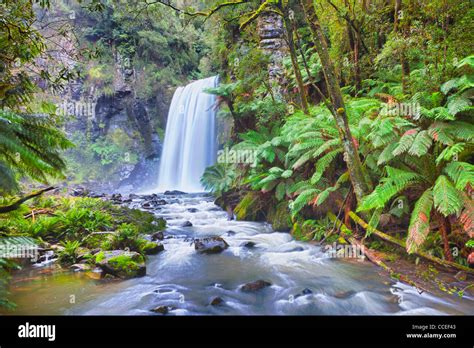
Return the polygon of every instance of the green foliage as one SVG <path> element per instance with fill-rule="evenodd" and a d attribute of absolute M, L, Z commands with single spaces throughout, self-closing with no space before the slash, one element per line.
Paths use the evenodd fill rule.
<path fill-rule="evenodd" d="M 59 262 L 64 265 L 71 265 L 75 263 L 76 263 L 78 257 L 77 253 L 78 249 L 81 245 L 79 241 L 75 240 L 77 241 L 62 241 L 61 244 L 64 248 L 59 254 Z"/>
<path fill-rule="evenodd" d="M 113 234 L 111 239 L 105 242 L 102 246 L 103 249 L 108 250 L 115 250 L 119 249 L 121 250 L 128 249 L 132 251 L 140 251 L 143 244 L 143 240 L 139 238 L 138 229 L 136 226 L 129 224 L 124 223 L 119 226 L 114 234 Z"/>
<path fill-rule="evenodd" d="M 25 176 L 44 183 L 48 181 L 48 177 L 61 177 L 65 168 L 65 164 L 61 157 L 61 152 L 73 145 L 68 141 L 62 131 L 57 128 L 57 120 L 49 115 L 37 115 L 19 114 L 0 109 L 0 191 L 7 192 L 17 189 L 16 175 Z"/>
<path fill-rule="evenodd" d="M 6 298 L 9 294 L 8 290 L 8 284 L 10 277 L 10 271 L 14 269 L 18 269 L 20 267 L 10 259 L 0 258 L 0 307 L 8 310 L 12 310 L 17 306 Z"/>
<path fill-rule="evenodd" d="M 235 179 L 235 173 L 234 169 L 230 166 L 222 163 L 217 163 L 217 164 L 206 168 L 206 169 L 201 178 L 201 182 L 206 191 L 213 192 L 218 198 L 222 193 L 230 190 Z"/>

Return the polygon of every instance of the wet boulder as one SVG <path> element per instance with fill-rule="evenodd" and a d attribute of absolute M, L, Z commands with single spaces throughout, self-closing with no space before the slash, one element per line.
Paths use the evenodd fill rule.
<path fill-rule="evenodd" d="M 145 259 L 139 253 L 120 250 L 114 250 L 112 251 L 105 251 L 101 252 L 96 255 L 96 265 L 102 269 L 105 274 L 109 274 L 123 279 L 138 277 L 146 275 Z"/>
<path fill-rule="evenodd" d="M 154 241 L 158 240 L 162 240 L 164 239 L 164 235 L 162 231 L 160 231 L 153 233 L 151 236 L 151 240 Z"/>
<path fill-rule="evenodd" d="M 249 242 L 245 242 L 241 244 L 242 247 L 250 249 L 255 247 L 256 245 L 256 243 L 251 241 L 247 241 Z"/>
<path fill-rule="evenodd" d="M 219 253 L 223 251 L 229 247 L 228 243 L 221 237 L 216 236 L 202 239 L 198 239 L 194 240 L 195 249 L 198 253 L 205 254 L 215 254 Z"/>
<path fill-rule="evenodd" d="M 259 280 L 245 284 L 241 286 L 240 290 L 244 292 L 256 292 L 272 285 L 271 283 L 263 280 Z"/>
<path fill-rule="evenodd" d="M 224 300 L 220 297 L 216 297 L 212 299 L 210 303 L 211 306 L 220 306 L 224 304 Z"/>
<path fill-rule="evenodd" d="M 170 191 L 166 191 L 165 190 L 164 195 L 182 195 L 187 193 L 182 191 L 176 190 L 172 190 Z"/>
<path fill-rule="evenodd" d="M 180 226 L 183 227 L 192 227 L 193 225 L 190 221 L 186 221 Z"/>
<path fill-rule="evenodd" d="M 145 254 L 148 255 L 154 255 L 159 253 L 160 252 L 164 251 L 164 247 L 163 244 L 155 242 L 147 242 L 143 247 L 142 249 Z"/>
<path fill-rule="evenodd" d="M 312 294 L 314 292 L 311 289 L 307 288 L 306 288 L 302 290 L 302 292 L 295 295 L 294 298 L 297 298 L 303 296 Z"/>
<path fill-rule="evenodd" d="M 168 306 L 159 306 L 157 307 L 152 309 L 149 311 L 156 313 L 162 314 L 164 315 L 168 313 L 170 309 Z"/>

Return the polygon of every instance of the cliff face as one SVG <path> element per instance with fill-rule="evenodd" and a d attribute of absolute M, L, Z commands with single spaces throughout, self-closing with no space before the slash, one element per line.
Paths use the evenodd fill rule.
<path fill-rule="evenodd" d="M 269 56 L 269 64 L 268 69 L 270 82 L 276 96 L 282 97 L 283 93 L 283 88 L 286 84 L 284 72 L 283 59 L 288 53 L 288 47 L 284 37 L 285 35 L 285 31 L 282 18 L 275 13 L 267 12 L 258 17 L 258 26 L 257 24 L 259 39 L 260 37 L 260 47 L 263 52 Z"/>
<path fill-rule="evenodd" d="M 159 89 L 160 93 L 148 100 L 138 96 L 136 92 L 135 82 L 137 78 L 137 72 L 132 63 L 116 54 L 114 61 L 114 74 L 110 89 L 105 94 L 100 88 L 99 83 L 81 80 L 70 83 L 58 102 L 59 108 L 63 110 L 65 114 L 72 116 L 66 123 L 66 132 L 80 145 L 69 154 L 78 167 L 82 165 L 88 166 L 87 155 L 81 152 L 92 151 L 102 165 L 95 168 L 96 174 L 91 176 L 85 175 L 83 183 L 79 177 L 77 181 L 95 189 L 110 190 L 119 188 L 124 190 L 139 189 L 152 184 L 156 176 L 159 157 L 161 150 L 161 141 L 157 130 L 164 127 L 173 90 L 165 87 Z M 76 140 L 83 137 L 85 141 L 82 143 L 91 145 L 91 149 L 80 148 L 82 142 Z M 117 149 L 111 149 L 111 137 L 117 144 Z M 117 151 L 116 156 L 112 156 L 111 151 Z M 71 173 L 72 177 L 77 173 Z"/>

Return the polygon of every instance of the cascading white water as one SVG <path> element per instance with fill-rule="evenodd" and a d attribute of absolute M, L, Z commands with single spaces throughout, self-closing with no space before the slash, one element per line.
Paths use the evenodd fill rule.
<path fill-rule="evenodd" d="M 158 186 L 155 191 L 161 192 L 167 190 L 179 190 L 187 192 L 200 192 L 204 191 L 200 183 L 200 179 L 206 167 L 215 163 L 217 151 L 216 126 L 215 118 L 216 112 L 215 108 L 216 96 L 204 92 L 205 89 L 216 87 L 218 83 L 218 75 L 193 82 L 184 87 L 179 87 L 174 94 L 169 110 L 164 142 L 159 171 Z"/>

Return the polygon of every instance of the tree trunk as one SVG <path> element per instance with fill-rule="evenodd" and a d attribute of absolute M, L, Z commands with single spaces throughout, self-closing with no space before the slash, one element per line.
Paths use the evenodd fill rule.
<path fill-rule="evenodd" d="M 449 261 L 452 262 L 454 261 L 450 248 L 448 235 L 450 234 L 451 230 L 451 225 L 448 218 L 438 213 L 436 213 L 438 222 L 439 224 L 439 231 L 442 238 L 443 244 L 443 249 L 445 258 Z"/>
<path fill-rule="evenodd" d="M 307 21 L 310 27 L 316 49 L 320 58 L 323 72 L 331 101 L 333 105 L 333 112 L 344 151 L 344 158 L 346 162 L 350 176 L 352 185 L 358 202 L 369 192 L 369 186 L 362 167 L 361 161 L 350 131 L 345 106 L 333 63 L 329 57 L 328 46 L 320 25 L 319 20 L 315 11 L 312 0 L 300 0 L 304 10 Z"/>
<path fill-rule="evenodd" d="M 402 8 L 402 0 L 396 0 L 394 10 L 394 31 L 399 33 L 403 36 L 401 37 L 405 37 L 409 31 L 409 25 L 407 20 L 404 25 L 400 25 L 399 21 L 404 15 Z M 410 73 L 410 67 L 404 52 L 400 52 L 400 61 L 402 73 L 402 90 L 404 94 L 408 94 L 408 81 Z"/>
<path fill-rule="evenodd" d="M 288 14 L 285 10 L 283 18 L 287 35 L 287 41 L 291 60 L 293 69 L 295 73 L 295 76 L 297 83 L 299 91 L 299 95 L 301 100 L 301 105 L 303 110 L 307 115 L 309 110 L 308 105 L 306 91 L 298 62 L 297 52 L 295 47 L 293 27 L 290 19 Z"/>

